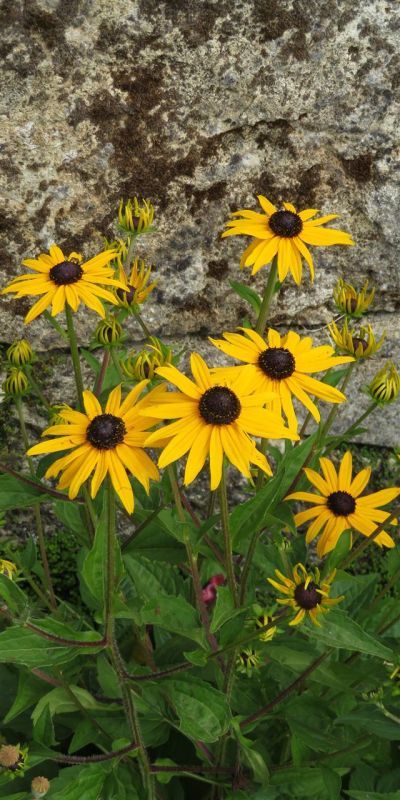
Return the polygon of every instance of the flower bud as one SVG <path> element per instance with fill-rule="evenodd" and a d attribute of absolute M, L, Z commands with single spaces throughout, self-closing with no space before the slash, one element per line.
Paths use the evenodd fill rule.
<path fill-rule="evenodd" d="M 100 321 L 97 326 L 95 332 L 95 338 L 98 344 L 102 345 L 104 347 L 109 347 L 120 343 L 123 337 L 123 330 L 121 325 L 114 316 L 112 316 Z"/>
<path fill-rule="evenodd" d="M 152 380 L 158 367 L 164 366 L 172 363 L 172 350 L 161 342 L 157 337 L 149 337 L 150 350 L 143 350 L 137 354 L 131 353 L 122 364 L 123 371 L 131 380 L 139 381 L 146 379 Z"/>
<path fill-rule="evenodd" d="M 239 652 L 236 661 L 236 665 L 237 671 L 250 677 L 252 672 L 256 669 L 260 667 L 262 663 L 259 653 L 254 648 L 248 647 Z"/>
<path fill-rule="evenodd" d="M 21 339 L 13 342 L 7 350 L 6 354 L 9 362 L 14 366 L 20 367 L 32 363 L 34 356 L 33 350 L 29 342 L 25 339 Z"/>
<path fill-rule="evenodd" d="M 378 372 L 372 380 L 367 390 L 374 401 L 381 405 L 386 405 L 394 401 L 398 397 L 400 390 L 400 376 L 393 362 L 390 361 Z"/>
<path fill-rule="evenodd" d="M 27 377 L 23 370 L 17 367 L 12 367 L 10 371 L 9 371 L 3 384 L 3 389 L 6 395 L 12 397 L 19 397 L 25 394 L 29 388 L 29 382 Z"/>
<path fill-rule="evenodd" d="M 136 196 L 133 200 L 129 199 L 125 204 L 123 200 L 120 201 L 118 212 L 118 226 L 125 232 L 136 235 L 147 232 L 153 223 L 154 215 L 154 207 L 150 201 L 145 199 L 140 204 Z"/>
<path fill-rule="evenodd" d="M 328 328 L 329 332 L 336 346 L 337 350 L 354 356 L 356 360 L 374 355 L 382 346 L 386 336 L 385 332 L 378 341 L 370 325 L 361 326 L 357 332 L 349 328 L 347 318 L 341 331 L 335 322 L 329 323 Z"/>
<path fill-rule="evenodd" d="M 114 292 L 119 305 L 125 308 L 129 309 L 144 302 L 156 286 L 157 281 L 149 282 L 152 271 L 152 267 L 146 264 L 144 260 L 140 258 L 135 258 L 132 265 L 129 277 L 126 270 L 129 266 L 123 267 L 121 262 L 120 264 L 118 278 L 122 283 L 126 284 L 126 290 L 119 288 Z"/>
<path fill-rule="evenodd" d="M 49 780 L 46 777 L 38 776 L 32 779 L 31 785 L 31 789 L 33 796 L 34 800 L 38 800 L 46 795 L 49 790 L 50 786 Z"/>
<path fill-rule="evenodd" d="M 366 281 L 363 287 L 358 291 L 350 284 L 340 278 L 334 290 L 334 301 L 339 311 L 351 317 L 357 318 L 362 316 L 367 310 L 373 301 L 375 293 L 375 288 L 368 292 L 368 281 Z"/>
<path fill-rule="evenodd" d="M 256 620 L 256 627 L 261 628 L 272 623 L 273 621 L 273 616 L 262 613 Z M 269 641 L 273 638 L 277 631 L 277 626 L 272 626 L 267 630 L 260 633 L 259 638 L 262 641 Z"/>
<path fill-rule="evenodd" d="M 14 563 L 5 559 L 0 559 L 0 574 L 4 575 L 11 580 L 13 579 L 13 574 L 17 572 L 17 568 Z"/>

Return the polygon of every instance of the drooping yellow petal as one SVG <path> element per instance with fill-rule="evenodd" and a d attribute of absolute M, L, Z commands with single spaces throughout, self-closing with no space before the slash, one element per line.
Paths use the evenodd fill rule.
<path fill-rule="evenodd" d="M 223 454 L 223 450 L 221 440 L 219 426 L 212 426 L 210 441 L 210 487 L 212 491 L 218 488 L 222 476 Z"/>
<path fill-rule="evenodd" d="M 110 475 L 112 484 L 121 502 L 129 514 L 132 514 L 134 509 L 134 498 L 131 485 L 125 469 L 117 454 L 114 450 L 108 450 L 106 456 L 108 463 L 108 468 Z"/>

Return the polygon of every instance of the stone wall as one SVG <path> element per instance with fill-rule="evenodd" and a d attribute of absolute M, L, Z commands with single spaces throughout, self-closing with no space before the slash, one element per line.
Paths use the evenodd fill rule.
<path fill-rule="evenodd" d="M 155 263 L 160 280 L 146 313 L 153 330 L 190 344 L 237 324 L 244 305 L 230 293 L 227 279 L 238 279 L 238 260 L 245 243 L 243 237 L 221 241 L 219 234 L 230 211 L 240 207 L 255 207 L 255 194 L 262 192 L 278 203 L 283 200 L 341 214 L 340 226 L 354 235 L 358 247 L 314 251 L 318 271 L 314 287 L 306 280 L 298 290 L 289 278 L 272 321 L 283 328 L 290 323 L 323 337 L 323 325 L 332 317 L 331 292 L 339 273 L 360 284 L 367 277 L 379 288 L 372 321 L 389 332 L 383 355 L 398 357 L 400 329 L 397 313 L 399 290 L 397 250 L 400 236 L 398 221 L 398 115 L 394 97 L 399 84 L 398 7 L 393 0 L 148 0 L 2 0 L 1 9 L 2 98 L 1 121 L 1 283 L 18 273 L 21 259 L 47 247 L 52 241 L 89 255 L 102 246 L 102 235 L 113 236 L 112 222 L 119 198 L 137 194 L 151 198 L 156 205 L 158 233 L 146 239 L 146 255 Z M 23 317 L 31 302 L 1 298 L 1 341 L 7 342 L 24 332 Z M 60 345 L 41 319 L 28 329 L 32 342 L 44 350 Z M 390 408 L 382 431 L 373 425 L 367 439 L 393 444 L 396 413 Z M 86 337 L 95 321 L 83 311 L 79 316 L 80 332 Z M 261 270 L 256 283 L 261 287 L 267 273 Z"/>

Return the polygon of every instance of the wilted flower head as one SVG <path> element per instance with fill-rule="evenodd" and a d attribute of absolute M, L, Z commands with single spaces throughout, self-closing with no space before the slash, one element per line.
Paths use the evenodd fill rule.
<path fill-rule="evenodd" d="M 115 317 L 111 315 L 100 321 L 97 326 L 94 335 L 96 342 L 104 347 L 109 347 L 119 343 L 123 337 L 123 330 L 121 325 Z"/>
<path fill-rule="evenodd" d="M 6 351 L 6 355 L 9 362 L 14 366 L 20 367 L 32 363 L 34 356 L 33 350 L 29 342 L 24 339 L 14 341 Z"/>
<path fill-rule="evenodd" d="M 127 377 L 133 380 L 138 381 L 146 379 L 152 380 L 158 367 L 170 365 L 172 362 L 172 350 L 155 336 L 149 337 L 149 350 L 144 349 L 138 353 L 131 353 L 122 363 L 123 370 Z"/>
<path fill-rule="evenodd" d="M 26 748 L 20 748 L 19 744 L 17 745 L 7 745 L 3 744 L 0 748 L 0 768 L 7 772 L 10 777 L 17 777 L 23 774 L 26 765 L 28 749 Z"/>
<path fill-rule="evenodd" d="M 340 278 L 338 281 L 334 290 L 334 301 L 339 311 L 351 317 L 357 318 L 362 316 L 367 310 L 373 301 L 375 293 L 375 289 L 368 290 L 368 279 L 364 284 L 362 288 L 358 291 L 349 283 Z"/>
<path fill-rule="evenodd" d="M 31 785 L 31 789 L 33 796 L 34 800 L 38 800 L 46 795 L 50 788 L 50 781 L 46 777 L 38 776 L 32 779 Z"/>
<path fill-rule="evenodd" d="M 253 648 L 249 647 L 242 650 L 239 653 L 236 660 L 236 665 L 237 671 L 250 677 L 253 671 L 261 666 L 262 660 L 258 651 Z"/>
<path fill-rule="evenodd" d="M 0 574 L 4 575 L 11 580 L 13 579 L 13 575 L 17 572 L 17 568 L 15 564 L 8 560 L 4 559 L 0 559 Z"/>
<path fill-rule="evenodd" d="M 394 401 L 398 397 L 400 390 L 400 376 L 393 362 L 389 361 L 375 376 L 372 380 L 367 390 L 374 401 L 381 405 L 386 405 Z"/>
<path fill-rule="evenodd" d="M 4 382 L 3 383 L 3 389 L 6 395 L 12 397 L 20 397 L 28 392 L 29 386 L 28 378 L 22 369 L 13 366 L 8 373 Z"/>
<path fill-rule="evenodd" d="M 366 358 L 375 354 L 382 347 L 387 333 L 383 333 L 380 339 L 376 340 L 374 333 L 370 325 L 361 326 L 358 331 L 349 329 L 348 320 L 346 319 L 341 330 L 338 327 L 335 322 L 331 322 L 328 326 L 329 333 L 339 351 L 352 355 L 357 359 Z"/>
<path fill-rule="evenodd" d="M 125 204 L 121 199 L 118 211 L 118 224 L 121 229 L 129 234 L 139 235 L 148 231 L 153 223 L 154 215 L 154 206 L 149 200 L 144 199 L 140 204 L 136 196 L 133 200 L 129 199 Z"/>

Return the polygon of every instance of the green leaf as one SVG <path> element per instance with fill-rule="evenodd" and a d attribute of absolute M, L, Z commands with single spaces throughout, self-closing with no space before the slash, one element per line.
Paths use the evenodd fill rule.
<path fill-rule="evenodd" d="M 57 778 L 53 779 L 51 783 L 51 794 L 48 800 L 84 800 L 99 800 L 103 797 L 102 790 L 107 777 L 112 768 L 112 761 L 98 764 L 92 764 L 72 767 L 61 770 Z"/>
<path fill-rule="evenodd" d="M 179 564 L 185 557 L 185 548 L 155 522 L 150 523 L 130 541 L 126 547 L 123 546 L 124 554 L 138 554 L 154 561 L 159 561 Z"/>
<path fill-rule="evenodd" d="M 93 371 L 96 377 L 100 370 L 101 365 L 99 361 L 90 351 L 86 349 L 81 347 L 80 352 L 89 366 Z"/>
<path fill-rule="evenodd" d="M 337 610 L 332 610 L 324 617 L 321 627 L 312 626 L 303 628 L 304 632 L 309 636 L 326 645 L 343 649 L 365 653 L 384 660 L 389 660 L 393 659 L 393 654 L 391 650 L 361 628 L 361 626 L 348 616 L 346 612 Z"/>
<path fill-rule="evenodd" d="M 28 598 L 15 582 L 3 574 L 0 574 L 0 596 L 5 602 L 7 606 L 12 612 L 18 616 L 24 613 L 29 604 Z"/>
<path fill-rule="evenodd" d="M 33 739 L 37 742 L 41 743 L 50 747 L 56 744 L 54 725 L 50 711 L 49 706 L 42 706 L 41 713 L 37 715 L 33 723 Z"/>
<path fill-rule="evenodd" d="M 78 648 L 67 646 L 58 642 L 47 641 L 36 633 L 25 628 L 17 626 L 11 626 L 0 633 L 0 663 L 9 663 L 22 664 L 30 668 L 40 668 L 65 664 L 80 655 L 97 652 L 102 648 L 101 644 L 99 648 L 91 646 Z M 77 639 L 84 643 L 99 640 L 96 632 L 79 633 L 53 620 L 40 620 L 40 627 L 44 630 L 50 631 L 52 627 L 59 631 L 68 631 L 70 638 Z"/>
<path fill-rule="evenodd" d="M 265 787 L 268 785 L 270 778 L 269 770 L 262 755 L 255 749 L 247 747 L 241 749 L 243 759 L 248 765 L 251 768 L 253 775 L 255 781 Z"/>
<path fill-rule="evenodd" d="M 81 576 L 93 600 L 95 607 L 103 609 L 106 590 L 106 584 L 107 576 L 105 566 L 108 558 L 107 554 L 108 546 L 108 530 L 107 511 L 105 507 L 102 513 L 101 518 L 95 532 L 95 538 L 92 547 L 88 552 L 82 564 Z M 118 539 L 115 536 L 114 541 L 115 573 L 115 586 L 116 588 L 123 574 L 124 568 Z"/>
<path fill-rule="evenodd" d="M 173 706 L 179 719 L 179 728 L 183 734 L 194 740 L 200 740 L 208 743 L 217 741 L 226 731 L 229 723 L 229 709 L 225 695 L 204 682 L 196 679 L 185 678 L 187 679 L 169 679 L 164 682 L 163 687 L 166 691 L 169 699 Z"/>
<path fill-rule="evenodd" d="M 387 793 L 383 793 L 371 791 L 353 790 L 347 790 L 346 792 L 347 796 L 356 800 L 400 800 L 400 790 L 398 791 Z"/>
<path fill-rule="evenodd" d="M 155 562 L 145 557 L 137 555 L 136 556 L 126 555 L 124 561 L 127 571 L 134 584 L 136 590 L 139 595 L 146 599 L 150 599 L 157 598 L 161 595 L 172 595 L 176 593 L 177 585 L 177 571 L 171 566 Z"/>
<path fill-rule="evenodd" d="M 336 772 L 327 766 L 321 765 L 320 769 L 321 771 L 323 780 L 328 793 L 329 800 L 341 800 L 341 789 L 342 783 L 340 775 Z"/>
<path fill-rule="evenodd" d="M 18 550 L 19 563 L 25 570 L 31 571 L 34 567 L 37 561 L 37 554 L 36 543 L 31 535 L 25 542 L 25 546 Z"/>
<path fill-rule="evenodd" d="M 211 632 L 214 633 L 229 620 L 235 617 L 243 612 L 243 607 L 237 608 L 234 607 L 230 590 L 228 587 L 220 586 L 217 592 L 217 598 L 213 613 L 211 626 L 210 627 Z"/>
<path fill-rule="evenodd" d="M 14 700 L 3 721 L 6 724 L 35 704 L 43 694 L 43 682 L 34 675 L 21 670 L 19 677 L 18 689 Z"/>
<path fill-rule="evenodd" d="M 66 529 L 71 531 L 77 535 L 80 541 L 87 542 L 87 525 L 83 516 L 83 508 L 78 504 L 74 504 L 69 501 L 55 500 L 54 507 L 55 514 L 59 521 L 64 525 Z"/>
<path fill-rule="evenodd" d="M 371 704 L 365 704 L 361 707 L 357 708 L 352 712 L 338 717 L 335 721 L 334 725 L 351 725 L 358 729 L 365 730 L 369 733 L 373 733 L 382 738 L 391 741 L 400 741 L 400 725 L 384 715 L 382 711 L 377 707 Z"/>
<path fill-rule="evenodd" d="M 174 597 L 165 595 L 160 598 L 159 602 L 147 602 L 141 610 L 141 616 L 143 624 L 150 624 L 155 625 L 195 641 L 202 646 L 206 647 L 204 630 L 199 625 L 199 621 L 197 611 L 182 597 Z"/>
<path fill-rule="evenodd" d="M 234 292 L 242 299 L 249 303 L 253 310 L 258 316 L 261 306 L 261 299 L 257 292 L 246 285 L 239 282 L 234 281 L 230 281 L 230 285 Z"/>
<path fill-rule="evenodd" d="M 55 688 L 48 692 L 40 699 L 32 713 L 32 719 L 35 725 L 44 708 L 48 708 L 51 717 L 57 714 L 70 713 L 76 712 L 78 704 L 86 709 L 95 709 L 101 707 L 92 696 L 92 695 L 83 688 L 70 684 L 69 687 L 71 692 L 76 698 L 77 702 L 75 702 L 68 692 L 62 687 Z"/>
<path fill-rule="evenodd" d="M 32 486 L 11 475 L 3 474 L 0 477 L 0 511 L 5 511 L 11 509 L 19 509 L 28 507 L 44 501 L 49 500 L 49 496 Z"/>

